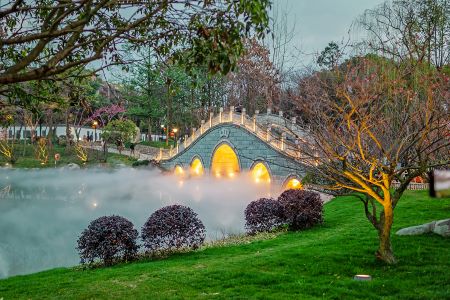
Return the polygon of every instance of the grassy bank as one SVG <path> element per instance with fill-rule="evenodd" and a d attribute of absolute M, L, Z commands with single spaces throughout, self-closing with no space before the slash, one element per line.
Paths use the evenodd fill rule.
<path fill-rule="evenodd" d="M 78 158 L 74 147 L 67 148 L 59 145 L 54 145 L 48 148 L 48 162 L 42 166 L 41 162 L 36 157 L 36 147 L 31 145 L 16 144 L 14 148 L 15 149 L 14 153 L 17 160 L 13 166 L 15 168 L 46 168 L 55 166 L 54 156 L 57 152 L 60 156 L 60 160 L 57 162 L 57 166 L 63 166 L 71 163 L 82 164 L 81 160 Z M 103 162 L 103 152 L 90 149 L 87 148 L 88 160 L 84 166 L 91 166 L 100 164 L 112 167 L 119 164 L 131 165 L 137 159 L 130 158 L 126 156 L 112 153 L 108 153 L 107 158 L 107 164 Z M 0 166 L 4 166 L 8 161 L 2 156 L 0 156 Z"/>
<path fill-rule="evenodd" d="M 0 299 L 81 298 L 135 299 L 176 298 L 216 298 L 220 299 L 239 298 L 315 299 L 450 299 L 450 240 L 433 234 L 420 236 L 406 237 L 393 236 L 393 247 L 399 262 L 396 266 L 387 266 L 375 261 L 374 256 L 377 246 L 377 235 L 364 217 L 361 205 L 356 199 L 342 197 L 325 205 L 325 221 L 322 226 L 303 232 L 282 234 L 273 239 L 252 242 L 241 245 L 210 248 L 186 254 L 175 255 L 165 260 L 136 262 L 112 267 L 87 270 L 61 268 L 25 276 L 19 276 L 0 281 Z M 394 231 L 404 227 L 450 217 L 450 199 L 438 200 L 429 198 L 426 192 L 407 192 L 396 209 Z M 351 279 L 356 274 L 371 274 L 374 279 L 370 282 L 358 282 Z"/>

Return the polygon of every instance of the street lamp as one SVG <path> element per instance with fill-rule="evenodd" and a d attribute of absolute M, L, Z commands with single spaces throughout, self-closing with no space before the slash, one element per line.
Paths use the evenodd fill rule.
<path fill-rule="evenodd" d="M 178 131 L 178 129 L 177 128 L 173 128 L 174 136 L 175 146 L 176 148 L 177 142 L 176 135 Z"/>
<path fill-rule="evenodd" d="M 160 142 L 163 137 L 164 133 L 164 128 L 165 128 L 164 124 L 161 124 L 162 136 L 161 134 Z"/>
<path fill-rule="evenodd" d="M 97 137 L 96 133 L 96 129 L 98 125 L 98 123 L 95 119 L 92 124 L 92 126 L 94 129 L 94 140 L 95 142 Z"/>

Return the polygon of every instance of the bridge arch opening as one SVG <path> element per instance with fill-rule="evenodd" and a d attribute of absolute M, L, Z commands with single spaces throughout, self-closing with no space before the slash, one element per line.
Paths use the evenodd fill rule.
<path fill-rule="evenodd" d="M 266 165 L 262 162 L 258 162 L 252 167 L 251 171 L 251 175 L 256 184 L 262 183 L 267 184 L 271 183 L 271 179 L 269 171 Z"/>
<path fill-rule="evenodd" d="M 191 176 L 202 176 L 204 173 L 204 168 L 200 158 L 197 157 L 192 160 L 190 168 L 190 172 Z"/>
<path fill-rule="evenodd" d="M 283 186 L 285 188 L 283 188 L 284 190 L 293 189 L 303 189 L 303 186 L 299 178 L 295 177 L 291 177 L 289 178 L 288 178 Z"/>
<path fill-rule="evenodd" d="M 184 172 L 183 168 L 179 165 L 176 165 L 174 169 L 174 174 L 177 176 L 182 177 L 184 176 Z"/>
<path fill-rule="evenodd" d="M 213 154 L 211 162 L 211 174 L 216 177 L 221 178 L 231 178 L 238 174 L 240 170 L 238 158 L 236 153 L 229 145 L 224 143 L 217 147 Z"/>

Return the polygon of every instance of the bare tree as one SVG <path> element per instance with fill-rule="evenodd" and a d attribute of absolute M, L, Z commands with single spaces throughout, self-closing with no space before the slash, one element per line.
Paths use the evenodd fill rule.
<path fill-rule="evenodd" d="M 270 60 L 270 56 L 269 50 L 260 43 L 254 38 L 245 41 L 245 45 L 246 53 L 237 61 L 237 70 L 228 75 L 229 81 L 228 87 L 229 95 L 229 103 L 233 105 L 241 106 L 246 109 L 248 113 L 252 114 L 256 110 L 260 110 L 272 106 L 274 98 L 279 91 L 279 72 Z"/>
<path fill-rule="evenodd" d="M 391 247 L 390 234 L 394 216 L 394 209 L 411 180 L 432 168 L 450 164 L 449 114 L 450 94 L 449 77 L 422 65 L 417 65 L 413 68 L 406 64 L 397 64 L 390 60 L 377 57 L 372 59 L 362 58 L 354 58 L 346 65 L 332 72 L 320 72 L 302 79 L 298 86 L 302 93 L 295 100 L 309 131 L 309 137 L 300 144 L 301 161 L 309 165 L 315 174 L 325 180 L 321 184 L 331 190 L 354 194 L 362 201 L 367 218 L 377 231 L 379 236 L 379 246 L 376 256 L 387 263 L 395 263 L 395 258 Z M 400 184 L 394 185 L 394 180 Z"/>
<path fill-rule="evenodd" d="M 381 55 L 397 60 L 407 60 L 420 63 L 425 62 L 438 68 L 450 64 L 450 1 L 446 0 L 399 0 L 397 1 L 388 1 L 373 9 L 367 10 L 359 19 L 358 23 L 369 35 L 368 39 L 363 43 L 369 49 Z"/>

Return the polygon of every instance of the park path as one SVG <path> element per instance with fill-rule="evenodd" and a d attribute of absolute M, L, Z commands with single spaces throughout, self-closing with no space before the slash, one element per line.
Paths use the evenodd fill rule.
<path fill-rule="evenodd" d="M 151 160 L 155 158 L 151 155 L 145 154 L 135 150 L 135 154 L 132 154 L 130 150 L 126 149 L 122 150 L 121 153 L 119 153 L 119 151 L 117 148 L 109 147 L 107 149 L 108 154 L 109 153 L 119 154 L 126 156 L 131 157 L 142 160 Z M 90 145 L 86 145 L 88 146 L 83 146 L 86 148 L 96 150 L 101 152 L 103 151 L 103 147 L 102 146 Z"/>

